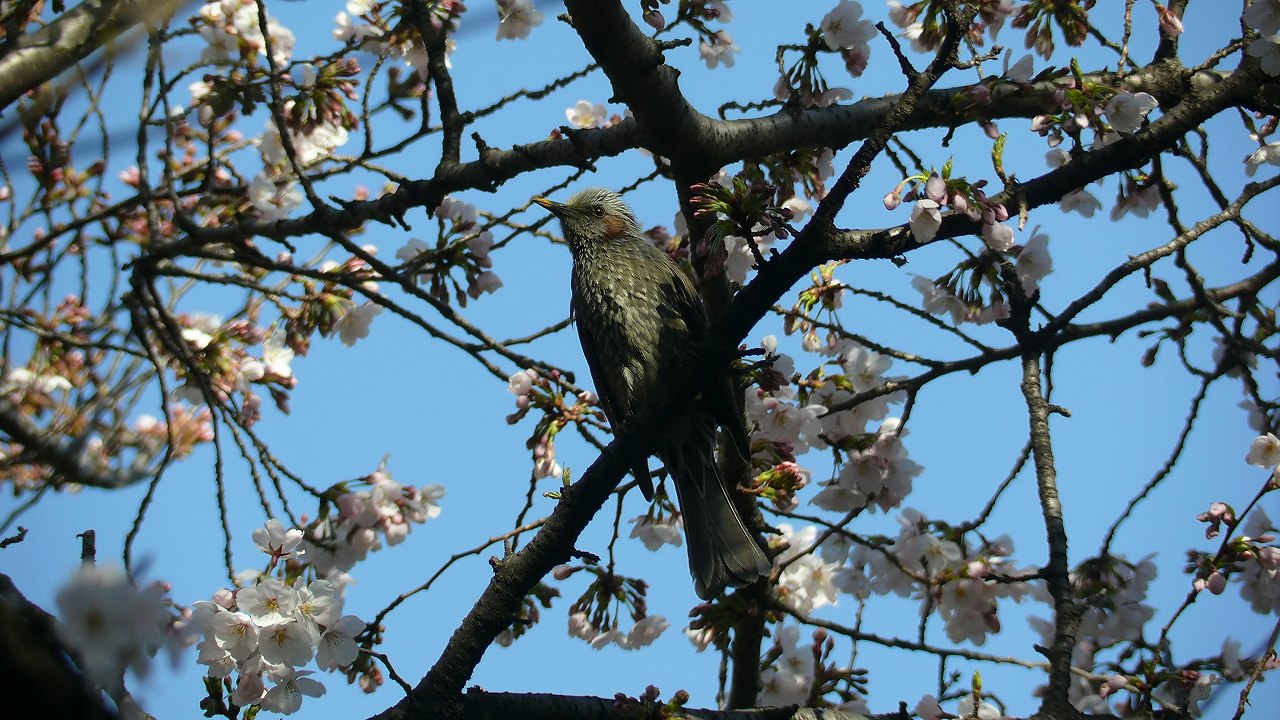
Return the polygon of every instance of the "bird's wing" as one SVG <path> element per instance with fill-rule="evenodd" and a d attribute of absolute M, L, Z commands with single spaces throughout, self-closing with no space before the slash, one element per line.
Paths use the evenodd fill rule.
<path fill-rule="evenodd" d="M 578 319 L 577 328 L 581 346 L 592 378 L 595 382 L 599 402 L 615 433 L 619 430 L 621 423 L 631 415 L 631 398 L 622 388 L 618 387 L 619 377 L 617 373 L 608 372 L 601 361 L 595 338 L 582 321 L 582 317 L 575 298 L 571 303 L 571 312 Z M 647 456 L 632 459 L 632 472 L 646 501 L 653 500 L 654 487 L 648 471 Z"/>
<path fill-rule="evenodd" d="M 750 458 L 750 448 L 741 413 L 735 400 L 735 387 L 727 373 L 719 378 L 703 391 L 707 409 L 726 431 L 740 456 L 745 459 Z M 694 352 L 709 328 L 709 323 L 705 310 L 691 280 L 682 270 L 672 264 L 671 292 L 666 295 L 673 298 L 673 305 L 665 311 L 678 315 L 687 331 L 692 345 L 690 352 Z"/>
<path fill-rule="evenodd" d="M 588 328 L 588 323 L 584 323 L 576 298 L 571 303 L 571 308 L 577 320 L 576 324 L 581 346 L 592 377 L 596 384 L 596 391 L 600 404 L 611 424 L 615 428 L 630 415 L 630 406 L 629 399 L 623 389 L 613 386 L 617 384 L 616 374 L 608 372 L 602 362 L 596 344 L 596 340 Z"/>

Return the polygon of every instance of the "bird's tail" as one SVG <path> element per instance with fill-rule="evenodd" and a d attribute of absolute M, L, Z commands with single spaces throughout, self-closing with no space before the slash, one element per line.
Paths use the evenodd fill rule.
<path fill-rule="evenodd" d="M 731 495 L 732 489 L 721 479 L 712 451 L 714 440 L 714 424 L 702 432 L 696 431 L 686 441 L 659 453 L 673 477 L 683 519 L 691 573 L 695 581 L 695 591 L 699 598 L 706 600 L 716 596 L 727 586 L 736 587 L 748 584 L 770 573 L 771 564 L 735 508 Z"/>

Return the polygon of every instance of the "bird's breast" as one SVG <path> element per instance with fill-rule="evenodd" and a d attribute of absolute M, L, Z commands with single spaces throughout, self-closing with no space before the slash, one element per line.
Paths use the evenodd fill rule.
<path fill-rule="evenodd" d="M 664 297 L 663 267 L 656 274 L 647 257 L 621 253 L 601 254 L 575 258 L 573 277 L 574 306 L 580 333 L 594 347 L 602 372 L 609 373 L 619 384 L 618 390 L 627 396 L 625 405 L 633 407 L 644 402 L 650 394 L 661 392 L 664 373 L 675 370 L 671 359 L 683 356 L 688 339 L 684 323 L 669 312 L 670 298 Z"/>

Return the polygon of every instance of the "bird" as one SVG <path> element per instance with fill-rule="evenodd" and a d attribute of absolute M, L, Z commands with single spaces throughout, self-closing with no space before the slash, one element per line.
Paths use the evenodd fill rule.
<path fill-rule="evenodd" d="M 642 235 L 636 217 L 618 193 L 604 188 L 586 188 L 562 203 L 540 197 L 533 200 L 557 218 L 572 256 L 571 309 L 600 404 L 616 433 L 648 406 L 668 394 L 670 379 L 688 371 L 710 322 L 690 277 L 665 253 Z M 714 457 L 717 421 L 724 425 L 734 447 L 743 458 L 749 457 L 749 444 L 728 376 L 697 394 L 681 418 L 665 425 L 654 441 L 654 451 L 673 479 L 683 521 L 690 567 L 696 595 L 706 601 L 719 595 L 727 586 L 741 587 L 769 574 L 772 565 L 732 501 L 738 484 L 722 477 Z M 646 458 L 633 458 L 632 467 L 646 499 L 653 497 Z"/>

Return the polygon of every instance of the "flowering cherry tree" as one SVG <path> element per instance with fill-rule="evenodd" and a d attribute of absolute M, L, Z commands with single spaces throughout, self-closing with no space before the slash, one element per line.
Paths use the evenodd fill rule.
<path fill-rule="evenodd" d="M 41 3 L 0 1 L 0 290 L 0 480 L 5 488 L 0 554 L 54 556 L 37 520 L 45 507 L 83 524 L 81 567 L 55 579 L 17 571 L 0 577 L 7 672 L 45 714 L 103 718 L 142 712 L 161 653 L 191 676 L 188 710 L 229 718 L 319 711 L 347 683 L 377 698 L 381 717 L 455 717 L 472 714 L 677 716 L 686 707 L 824 707 L 836 712 L 941 718 L 1151 716 L 1243 715 L 1275 667 L 1280 624 L 1280 387 L 1278 376 L 1280 1 L 935 0 L 757 5 L 727 0 L 408 0 Z M 632 202 L 649 238 L 695 279 L 712 322 L 696 363 L 616 435 L 589 384 L 568 316 L 568 252 L 532 199 L 590 185 L 610 186 Z M 652 502 L 627 475 L 708 374 L 723 372 L 739 387 L 751 454 L 718 458 L 774 565 L 769 579 L 694 605 L 682 562 L 646 573 L 647 555 L 681 556 L 682 515 L 659 467 Z M 681 635 L 681 658 L 719 656 L 703 696 L 629 677 L 608 700 L 463 688 L 493 655 L 562 638 L 565 629 L 604 663 Z M 178 479 L 193 497 L 216 498 L 216 516 L 191 537 L 217 537 L 221 567 L 202 567 L 197 595 L 178 594 L 165 580 L 181 550 L 150 536 L 156 502 Z M 479 578 L 450 632 L 421 659 L 391 651 L 448 571 L 468 565 Z M 335 469 L 358 425 L 411 426 L 432 462 L 369 461 L 354 478 Z M 412 373 L 370 411 L 353 388 L 379 346 L 412 358 Z M 354 597 L 384 555 L 399 569 L 384 596 Z M 1255 619 L 1250 635 L 1185 630 L 1218 615 Z M 124 525 L 81 498 L 130 497 Z M 350 378 L 327 387 L 306 378 L 327 357 Z M 432 533 L 450 512 L 466 516 L 466 540 Z M 1106 395 L 1111 376 L 1137 371 L 1152 381 Z M 436 403 L 460 386 L 475 400 L 469 408 Z M 1005 667 L 1029 671 L 1018 683 L 983 681 Z M 1162 495 L 1200 503 L 1162 517 Z M 895 671 L 881 651 L 909 657 L 917 671 Z M 307 452 L 286 453 L 292 434 L 308 438 Z M 499 396 L 510 415 L 477 410 Z M 475 68 L 493 53 L 503 70 Z"/>

